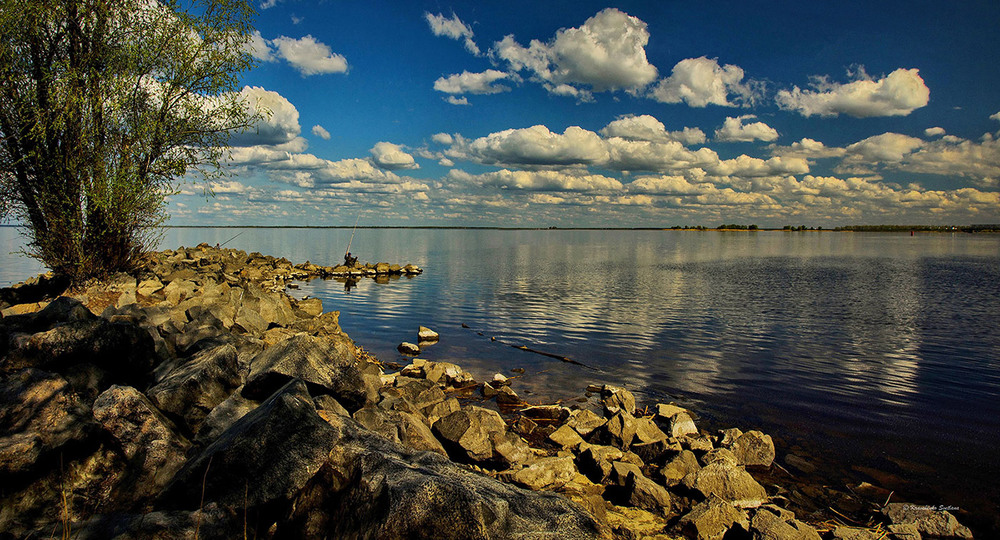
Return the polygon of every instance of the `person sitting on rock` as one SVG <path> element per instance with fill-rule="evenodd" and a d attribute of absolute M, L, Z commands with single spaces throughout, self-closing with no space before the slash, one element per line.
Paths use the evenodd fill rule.
<path fill-rule="evenodd" d="M 349 267 L 353 267 L 357 264 L 358 258 L 356 257 L 352 257 L 349 251 L 345 255 L 344 262 L 345 266 Z"/>

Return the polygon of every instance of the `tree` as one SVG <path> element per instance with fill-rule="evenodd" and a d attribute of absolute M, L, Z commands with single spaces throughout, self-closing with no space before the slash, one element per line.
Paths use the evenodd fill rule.
<path fill-rule="evenodd" d="M 146 0 L 0 0 L 0 213 L 21 222 L 28 241 L 26 251 L 57 273 L 75 280 L 133 268 L 143 253 L 156 244 L 165 215 L 165 196 L 175 191 L 187 174 L 207 181 L 220 175 L 230 133 L 250 126 L 256 117 L 235 92 L 239 75 L 253 65 L 245 46 L 250 37 L 252 9 L 242 0 Z"/>

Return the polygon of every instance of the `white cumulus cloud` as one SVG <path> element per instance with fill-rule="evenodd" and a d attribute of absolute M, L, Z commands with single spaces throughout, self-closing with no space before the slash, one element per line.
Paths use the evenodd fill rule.
<path fill-rule="evenodd" d="M 847 146 L 846 149 L 848 153 L 853 155 L 860 159 L 870 163 L 891 162 L 900 162 L 908 155 L 926 143 L 920 139 L 892 132 L 888 132 L 876 136 L 870 137 Z"/>
<path fill-rule="evenodd" d="M 413 156 L 404 151 L 400 146 L 389 142 L 377 142 L 370 151 L 376 164 L 380 167 L 387 170 L 410 169 L 415 169 L 419 167 L 415 162 Z"/>
<path fill-rule="evenodd" d="M 693 107 L 704 107 L 708 105 L 731 106 L 751 105 L 758 97 L 758 91 L 754 88 L 759 85 L 752 81 L 745 81 L 743 68 L 733 65 L 720 66 L 717 60 L 703 57 L 683 59 L 675 65 L 670 76 L 659 81 L 650 94 L 655 100 L 666 103 L 685 103 Z"/>
<path fill-rule="evenodd" d="M 331 137 L 330 133 L 324 128 L 320 125 L 314 125 L 311 129 L 311 133 L 315 136 L 317 136 L 325 140 L 329 140 Z"/>
<path fill-rule="evenodd" d="M 884 78 L 875 80 L 866 74 L 860 67 L 854 75 L 857 80 L 844 84 L 829 81 L 827 77 L 815 77 L 812 84 L 815 90 L 803 90 L 796 86 L 791 90 L 782 90 L 777 93 L 776 102 L 780 108 L 797 112 L 806 117 L 815 115 L 829 117 L 844 114 L 860 118 L 870 117 L 903 116 L 909 115 L 913 110 L 926 106 L 929 101 L 929 90 L 920 76 L 917 69 L 897 69 Z"/>
<path fill-rule="evenodd" d="M 606 8 L 588 19 L 578 28 L 561 29 L 547 42 L 532 40 L 526 48 L 509 35 L 494 45 L 492 52 L 516 71 L 526 70 L 543 83 L 550 92 L 569 95 L 571 85 L 585 85 L 595 92 L 621 89 L 637 91 L 655 80 L 658 71 L 646 58 L 645 49 L 649 36 L 646 23 L 615 8 Z"/>
<path fill-rule="evenodd" d="M 611 122 L 599 132 L 605 137 L 618 137 L 629 140 L 642 140 L 656 142 L 676 141 L 686 145 L 702 144 L 706 142 L 706 137 L 702 129 L 686 127 L 679 131 L 667 131 L 663 123 L 649 115 L 625 115 Z"/>
<path fill-rule="evenodd" d="M 301 127 L 299 123 L 299 112 L 289 101 L 278 93 L 258 87 L 246 86 L 240 92 L 243 101 L 248 110 L 255 113 L 263 113 L 257 123 L 248 130 L 242 133 L 234 134 L 228 143 L 233 146 L 278 145 L 295 140 L 301 132 Z"/>
<path fill-rule="evenodd" d="M 777 131 L 769 126 L 762 122 L 756 122 L 748 124 L 743 124 L 743 120 L 753 119 L 757 117 L 754 115 L 746 115 L 737 117 L 727 117 L 722 127 L 715 130 L 715 139 L 719 141 L 727 141 L 750 142 L 757 140 L 768 142 L 776 140 L 779 136 Z"/>
<path fill-rule="evenodd" d="M 464 106 L 471 105 L 466 97 L 447 96 L 445 99 L 446 102 L 453 105 Z"/>
<path fill-rule="evenodd" d="M 481 185 L 506 189 L 544 191 L 564 191 L 579 192 L 602 191 L 614 191 L 621 190 L 623 186 L 621 182 L 615 179 L 601 175 L 580 173 L 576 174 L 559 171 L 544 170 L 540 171 L 527 171 L 503 169 L 499 171 L 490 172 L 479 175 L 467 175 L 465 178 Z"/>
<path fill-rule="evenodd" d="M 472 141 L 467 144 L 466 150 L 470 156 L 483 163 L 491 164 L 548 165 L 585 164 L 602 162 L 607 159 L 608 153 L 603 140 L 595 133 L 576 126 L 568 126 L 562 134 L 551 132 L 545 125 L 537 125 L 529 128 L 504 130 Z"/>
<path fill-rule="evenodd" d="M 471 73 L 465 70 L 460 74 L 455 74 L 437 79 L 434 84 L 434 90 L 450 94 L 493 94 L 508 91 L 509 88 L 499 85 L 493 86 L 494 82 L 507 78 L 509 74 L 496 70 L 490 69 L 480 73 Z"/>
<path fill-rule="evenodd" d="M 932 127 L 924 130 L 924 134 L 929 137 L 934 137 L 944 135 L 946 132 L 944 128 L 938 127 Z"/>
<path fill-rule="evenodd" d="M 277 48 L 277 54 L 294 66 L 303 76 L 330 73 L 345 73 L 348 69 L 348 64 L 345 57 L 332 51 L 329 46 L 318 41 L 310 35 L 297 39 L 284 36 L 280 36 L 271 41 L 271 44 Z"/>

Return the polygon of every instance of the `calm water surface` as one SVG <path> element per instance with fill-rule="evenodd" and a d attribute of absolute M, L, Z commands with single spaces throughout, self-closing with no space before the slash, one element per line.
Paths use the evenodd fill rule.
<path fill-rule="evenodd" d="M 424 352 L 425 359 L 461 362 L 481 379 L 520 366 L 528 371 L 514 386 L 530 402 L 577 398 L 588 383 L 623 383 L 645 403 L 673 400 L 695 409 L 704 426 L 758 428 L 778 438 L 779 456 L 791 451 L 828 464 L 831 481 L 875 480 L 925 503 L 960 507 L 981 516 L 1000 514 L 997 450 L 1000 434 L 1000 235 L 764 232 L 415 230 L 359 229 L 351 250 L 363 261 L 413 263 L 426 269 L 423 275 L 380 283 L 366 278 L 348 291 L 341 281 L 313 280 L 292 293 L 322 298 L 326 310 L 340 310 L 343 329 L 383 360 L 397 359 L 396 344 L 415 340 L 418 324 L 440 331 L 441 341 Z M 257 229 L 244 232 L 226 246 L 328 265 L 340 261 L 352 231 L 343 229 Z M 163 247 L 224 242 L 240 231 L 230 229 L 170 229 Z M 13 229 L 0 229 L 4 264 L 0 284 L 18 281 L 38 270 L 27 261 L 5 255 L 18 245 Z M 582 361 L 586 368 L 514 349 L 507 344 L 523 345 Z"/>

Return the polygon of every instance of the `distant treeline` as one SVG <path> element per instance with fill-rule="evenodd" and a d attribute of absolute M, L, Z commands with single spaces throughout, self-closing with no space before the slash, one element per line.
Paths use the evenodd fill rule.
<path fill-rule="evenodd" d="M 835 230 L 840 231 L 867 232 L 902 232 L 909 231 L 932 232 L 1000 232 L 1000 224 L 975 224 L 962 226 L 948 225 L 859 225 L 836 227 Z"/>

